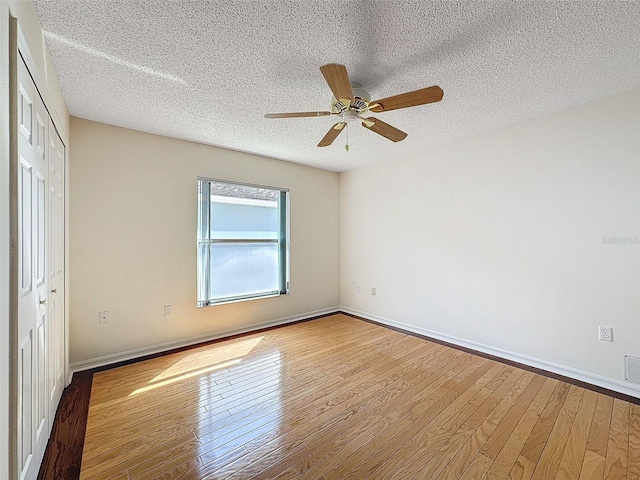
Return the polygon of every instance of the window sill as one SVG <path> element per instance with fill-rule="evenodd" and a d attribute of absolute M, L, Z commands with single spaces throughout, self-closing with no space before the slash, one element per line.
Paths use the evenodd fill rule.
<path fill-rule="evenodd" d="M 198 301 L 197 308 L 203 308 L 229 304 L 249 301 L 270 298 L 278 297 L 284 295 L 288 295 L 289 292 L 284 293 L 282 292 L 268 292 L 270 293 L 249 296 L 245 297 L 235 297 L 218 301 L 208 301 L 202 304 Z"/>

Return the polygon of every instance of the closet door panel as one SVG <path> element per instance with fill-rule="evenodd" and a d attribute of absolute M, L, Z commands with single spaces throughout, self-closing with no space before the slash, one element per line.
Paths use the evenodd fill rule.
<path fill-rule="evenodd" d="M 49 126 L 49 145 L 48 149 L 49 167 L 49 200 L 50 208 L 49 253 L 50 257 L 49 266 L 49 284 L 50 292 L 49 299 L 50 303 L 48 316 L 50 337 L 49 350 L 50 355 L 49 366 L 49 403 L 52 409 L 50 413 L 51 418 L 55 416 L 55 411 L 65 385 L 65 336 L 64 313 L 65 284 L 64 277 L 64 213 L 65 209 L 64 194 L 64 169 L 65 147 L 51 120 Z"/>
<path fill-rule="evenodd" d="M 35 88 L 24 65 L 20 62 L 18 80 L 18 199 L 18 283 L 19 289 L 18 306 L 17 351 L 18 355 L 17 374 L 18 438 L 17 449 L 20 473 L 23 478 L 29 478 L 37 468 L 37 459 L 34 460 L 37 423 L 36 416 L 36 385 L 35 362 L 37 346 L 34 344 L 37 313 L 36 305 L 35 266 L 37 259 L 37 225 L 35 221 L 37 213 L 37 180 L 38 172 L 35 163 L 34 127 L 35 109 Z"/>
<path fill-rule="evenodd" d="M 50 370 L 49 365 L 53 358 L 50 352 L 52 342 L 49 315 L 50 305 L 49 276 L 51 231 L 49 145 L 50 120 L 49 115 L 22 59 L 18 66 L 18 176 L 17 180 L 18 226 L 18 270 L 17 347 L 18 357 L 16 377 L 17 382 L 18 430 L 17 453 L 21 480 L 35 479 L 45 451 L 52 421 L 51 413 L 57 406 L 50 405 Z"/>

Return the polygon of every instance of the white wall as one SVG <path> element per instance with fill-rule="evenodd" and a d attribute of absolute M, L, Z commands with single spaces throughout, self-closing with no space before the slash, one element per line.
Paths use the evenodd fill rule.
<path fill-rule="evenodd" d="M 640 396 L 640 387 L 624 382 L 623 355 L 640 356 L 640 206 L 640 88 L 624 94 L 433 149 L 411 159 L 392 161 L 341 173 L 341 306 L 387 323 L 400 323 L 412 330 L 435 335 Z M 598 341 L 598 325 L 614 327 L 614 343 Z M 631 237 L 632 244 L 603 244 L 604 237 Z M 377 296 L 371 296 L 370 287 L 377 287 Z"/>
<path fill-rule="evenodd" d="M 119 358 L 133 350 L 145 351 L 166 344 L 177 344 L 197 337 L 214 336 L 258 326 L 276 320 L 337 308 L 339 301 L 339 176 L 335 173 L 251 155 L 129 130 L 72 117 L 70 163 L 70 257 L 71 318 L 70 363 L 76 367 Z M 291 295 L 196 309 L 196 176 L 289 188 L 291 199 Z M 109 325 L 98 325 L 98 311 L 109 311 Z M 163 318 L 163 307 L 166 303 L 173 306 L 171 315 Z"/>
<path fill-rule="evenodd" d="M 10 343 L 11 333 L 9 307 L 10 264 L 9 173 L 10 158 L 9 153 L 10 136 L 9 93 L 9 16 L 16 18 L 29 52 L 28 65 L 32 72 L 36 76 L 48 107 L 55 118 L 63 136 L 68 132 L 69 117 L 56 74 L 53 68 L 49 54 L 44 45 L 42 34 L 33 3 L 28 0 L 0 1 L 0 479 L 10 478 L 10 456 L 9 449 L 10 439 L 15 435 L 9 420 L 9 401 L 11 393 L 9 385 L 11 352 Z"/>

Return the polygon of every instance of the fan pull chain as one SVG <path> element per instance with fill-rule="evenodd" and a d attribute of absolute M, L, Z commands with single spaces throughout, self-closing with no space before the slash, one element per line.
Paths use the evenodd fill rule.
<path fill-rule="evenodd" d="M 349 125 L 348 122 L 345 128 L 346 130 L 346 136 L 345 149 L 347 153 L 349 150 L 348 138 L 349 130 Z"/>

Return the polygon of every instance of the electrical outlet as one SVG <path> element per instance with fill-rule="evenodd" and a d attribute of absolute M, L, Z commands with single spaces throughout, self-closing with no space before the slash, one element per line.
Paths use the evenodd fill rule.
<path fill-rule="evenodd" d="M 108 311 L 103 311 L 99 312 L 99 324 L 107 324 L 108 322 Z"/>
<path fill-rule="evenodd" d="M 356 293 L 359 294 L 360 294 L 360 285 L 357 285 L 356 288 Z"/>
<path fill-rule="evenodd" d="M 172 306 L 170 305 L 165 305 L 164 308 L 164 316 L 168 316 L 171 315 L 172 311 Z"/>
<path fill-rule="evenodd" d="M 372 287 L 371 291 L 371 295 L 376 296 L 377 294 L 377 289 L 376 287 Z"/>
<path fill-rule="evenodd" d="M 613 342 L 613 331 L 612 327 L 603 326 L 599 326 L 599 339 L 603 341 Z"/>

